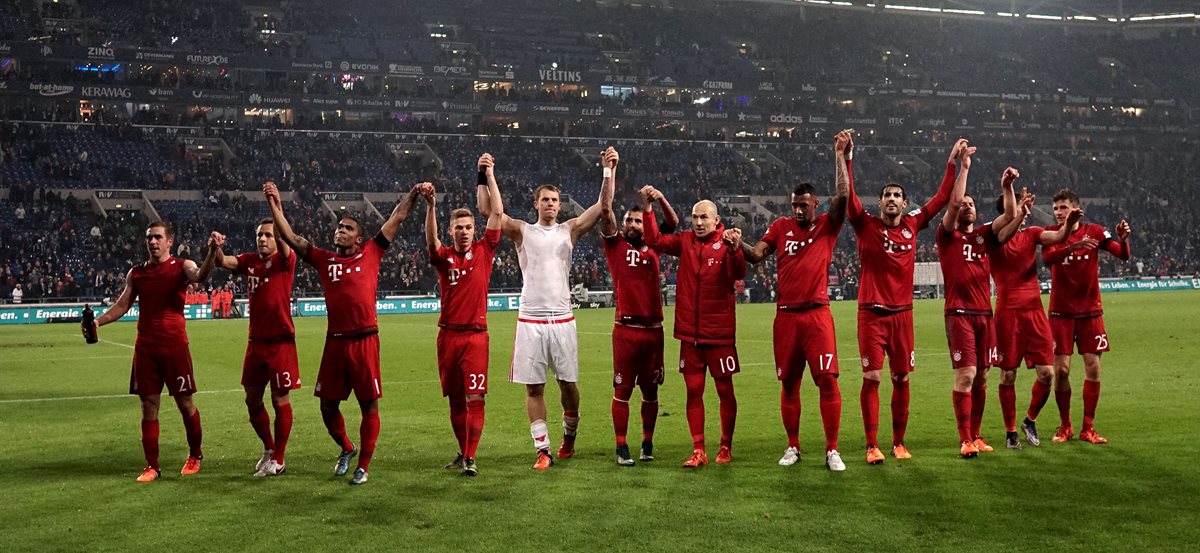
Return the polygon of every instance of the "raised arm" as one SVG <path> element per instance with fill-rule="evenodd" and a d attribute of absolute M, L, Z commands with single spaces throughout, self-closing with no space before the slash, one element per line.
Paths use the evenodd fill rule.
<path fill-rule="evenodd" d="M 486 216 L 486 229 L 492 230 L 501 228 L 507 216 L 505 214 L 503 199 L 498 187 L 498 183 L 494 175 L 494 161 L 493 159 L 487 168 L 486 173 L 487 186 L 489 203 L 489 209 Z M 492 156 L 488 156 L 490 161 Z"/>
<path fill-rule="evenodd" d="M 601 190 L 597 202 L 587 209 L 579 216 L 567 222 L 571 232 L 571 238 L 573 243 L 581 237 L 592 230 L 599 221 L 603 212 L 602 204 L 606 195 L 611 200 L 617 167 L 619 163 L 619 157 L 615 149 L 610 147 L 603 152 L 603 174 Z"/>
<path fill-rule="evenodd" d="M 217 245 L 215 252 L 214 263 L 215 267 L 223 268 L 232 272 L 238 270 L 239 264 L 236 256 L 228 256 L 223 253 L 223 247 L 224 237 L 222 236 L 221 243 Z M 212 235 L 218 235 L 217 231 L 213 231 Z M 215 236 L 210 236 L 210 240 L 211 242 Z"/>
<path fill-rule="evenodd" d="M 728 262 L 726 266 L 728 273 L 732 280 L 744 280 L 747 270 L 747 261 L 744 254 L 741 229 L 727 229 L 722 236 L 723 241 L 729 246 L 730 250 Z"/>
<path fill-rule="evenodd" d="M 1111 254 L 1123 260 L 1128 261 L 1131 257 L 1131 252 L 1128 241 L 1131 230 L 1127 221 L 1123 219 L 1114 228 L 1117 238 L 1114 240 L 1107 240 L 1104 245 L 1105 249 Z"/>
<path fill-rule="evenodd" d="M 845 162 L 847 183 L 847 192 L 846 215 L 854 228 L 858 229 L 866 222 L 868 215 L 862 205 L 859 197 L 856 192 L 853 176 L 853 166 L 852 162 L 853 150 L 853 142 L 851 138 L 851 142 L 846 146 Z"/>
<path fill-rule="evenodd" d="M 210 234 L 207 254 L 201 265 L 197 266 L 195 262 L 191 260 L 184 260 L 183 265 L 184 272 L 188 280 L 193 283 L 200 283 L 206 281 L 213 270 L 215 266 L 216 257 L 221 246 L 225 240 L 225 236 L 215 231 Z"/>
<path fill-rule="evenodd" d="M 942 219 L 942 228 L 948 232 L 953 231 L 957 221 L 962 201 L 966 191 L 966 181 L 970 166 L 970 155 L 974 153 L 975 147 L 968 148 L 966 139 L 959 139 L 956 143 L 951 155 L 942 184 L 938 192 L 922 209 L 922 215 L 927 218 L 931 218 L 944 207 L 948 205 L 946 212 Z M 959 166 L 958 173 L 955 177 L 955 164 L 956 160 Z M 947 191 L 947 178 L 949 178 L 950 187 Z"/>
<path fill-rule="evenodd" d="M 680 220 L 678 216 L 669 202 L 661 192 L 656 195 L 656 200 L 659 204 L 663 212 L 664 220 L 662 224 L 662 231 L 668 233 L 672 233 L 679 228 Z"/>
<path fill-rule="evenodd" d="M 599 222 L 601 236 L 605 238 L 614 237 L 618 234 L 620 229 L 613 206 L 614 187 L 602 187 L 600 199 L 601 205 L 601 212 Z M 643 210 L 649 209 L 649 204 L 643 201 Z"/>
<path fill-rule="evenodd" d="M 1015 182 L 1020 176 L 1019 171 L 1009 166 L 1003 174 L 1001 181 L 1001 187 L 1004 200 L 1004 212 L 993 221 L 992 228 L 998 242 L 1002 244 L 1010 240 L 1019 229 L 1020 222 L 1023 218 L 1022 208 L 1019 204 L 1015 194 Z"/>
<path fill-rule="evenodd" d="M 643 214 L 643 237 L 647 245 L 659 252 L 677 256 L 681 255 L 682 249 L 681 238 L 676 234 L 661 234 L 658 227 L 654 213 L 652 209 L 646 209 Z M 647 186 L 642 189 L 645 205 L 649 205 L 650 200 L 658 191 L 651 187 Z"/>
<path fill-rule="evenodd" d="M 830 224 L 835 228 L 840 228 L 846 219 L 850 185 L 847 161 L 847 157 L 853 146 L 851 133 L 847 130 L 843 130 L 836 135 L 835 140 L 835 193 L 830 202 L 828 217 Z"/>
<path fill-rule="evenodd" d="M 1045 230 L 1040 235 L 1039 240 L 1043 246 L 1050 246 L 1060 244 L 1066 241 L 1075 225 L 1084 216 L 1084 212 L 1080 208 L 1075 208 L 1068 214 L 1068 218 L 1066 223 L 1053 231 Z M 1029 203 L 1032 204 L 1032 199 Z"/>
<path fill-rule="evenodd" d="M 394 208 L 388 219 L 383 224 L 379 232 L 384 238 L 390 242 L 395 238 L 400 226 L 410 213 L 415 203 L 417 196 L 427 191 L 432 189 L 432 184 L 427 182 L 415 185 L 402 199 Z"/>
<path fill-rule="evenodd" d="M 440 232 L 437 226 L 436 205 L 436 193 L 431 187 L 425 192 L 420 195 L 426 201 L 425 236 L 428 251 L 432 261 L 442 246 L 439 236 Z"/>
<path fill-rule="evenodd" d="M 307 255 L 310 244 L 307 239 L 294 233 L 283 212 L 280 194 L 274 182 L 269 181 L 264 184 L 263 190 L 267 200 L 274 222 L 275 231 L 279 239 L 295 250 L 299 256 L 303 257 Z"/>
<path fill-rule="evenodd" d="M 125 287 L 112 306 L 101 315 L 95 319 L 95 325 L 97 328 L 116 321 L 126 314 L 132 306 L 134 299 L 134 293 L 131 285 L 132 269 L 126 276 Z"/>

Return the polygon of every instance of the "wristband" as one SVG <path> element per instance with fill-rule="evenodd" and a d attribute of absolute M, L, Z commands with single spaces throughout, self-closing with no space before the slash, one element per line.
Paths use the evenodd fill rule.
<path fill-rule="evenodd" d="M 603 170 L 603 177 L 606 178 L 612 178 L 613 176 L 613 169 L 609 167 L 604 167 Z"/>
<path fill-rule="evenodd" d="M 477 185 L 485 186 L 488 184 L 487 181 L 486 170 L 479 170 L 477 178 Z"/>

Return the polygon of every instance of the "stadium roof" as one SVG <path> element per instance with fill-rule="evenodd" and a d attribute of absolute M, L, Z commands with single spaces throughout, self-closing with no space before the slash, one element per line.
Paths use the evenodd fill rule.
<path fill-rule="evenodd" d="M 1018 20 L 1036 22 L 1075 24 L 1094 26 L 1141 26 L 1145 25 L 1200 26 L 1200 6 L 1195 0 L 904 0 L 893 2 L 882 0 L 751 0 L 812 7 L 888 13 L 998 20 Z"/>

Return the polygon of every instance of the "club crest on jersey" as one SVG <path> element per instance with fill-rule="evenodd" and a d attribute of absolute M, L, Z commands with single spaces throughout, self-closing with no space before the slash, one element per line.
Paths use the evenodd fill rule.
<path fill-rule="evenodd" d="M 957 350 L 955 350 L 952 355 L 953 361 L 958 362 L 962 360 L 963 355 L 961 351 Z"/>
<path fill-rule="evenodd" d="M 869 367 L 870 362 L 869 361 L 867 358 L 863 358 L 862 361 L 863 368 L 864 367 Z"/>
<path fill-rule="evenodd" d="M 983 244 L 984 240 L 985 239 L 981 236 L 977 236 L 975 239 L 976 243 L 979 244 Z"/>
<path fill-rule="evenodd" d="M 679 368 L 681 369 L 685 368 L 685 363 L 683 359 L 681 359 L 679 363 Z"/>
<path fill-rule="evenodd" d="M 906 239 L 910 239 L 914 236 L 913 235 L 908 229 L 904 229 L 902 232 L 903 237 Z"/>
<path fill-rule="evenodd" d="M 620 385 L 623 381 L 623 377 L 619 374 L 618 374 L 614 376 L 614 383 Z"/>
<path fill-rule="evenodd" d="M 267 261 L 264 268 L 269 269 L 272 267 L 273 261 Z"/>
<path fill-rule="evenodd" d="M 468 261 L 473 259 L 473 253 L 474 252 L 470 251 L 466 253 L 465 258 Z"/>
<path fill-rule="evenodd" d="M 781 377 L 782 375 L 782 369 L 781 367 L 777 367 L 776 369 L 777 377 Z"/>
<path fill-rule="evenodd" d="M 720 250 L 721 248 L 721 243 L 719 242 L 713 244 L 713 249 L 716 250 Z"/>

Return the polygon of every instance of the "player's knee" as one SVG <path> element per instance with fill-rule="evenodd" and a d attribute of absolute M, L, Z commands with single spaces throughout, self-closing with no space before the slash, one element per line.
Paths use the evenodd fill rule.
<path fill-rule="evenodd" d="M 378 411 L 378 400 L 371 399 L 369 400 L 360 400 L 359 403 L 361 412 L 365 414 Z"/>
<path fill-rule="evenodd" d="M 621 401 L 628 402 L 632 396 L 633 390 L 633 386 L 622 385 L 614 388 L 614 399 Z"/>
<path fill-rule="evenodd" d="M 878 382 L 881 380 L 882 372 L 881 370 L 874 370 L 870 371 L 863 372 L 863 379 Z"/>
<path fill-rule="evenodd" d="M 908 373 L 896 373 L 894 371 L 891 375 L 891 378 L 894 383 L 903 382 L 907 382 L 909 379 Z"/>
<path fill-rule="evenodd" d="M 1017 373 L 1016 369 L 1015 368 L 1011 369 L 1001 369 L 1001 375 L 1000 382 L 1002 385 L 1009 386 L 1014 385 L 1016 381 Z"/>
<path fill-rule="evenodd" d="M 544 396 L 544 384 L 540 384 L 536 385 L 526 385 L 526 393 L 527 397 L 532 398 L 540 398 Z"/>
<path fill-rule="evenodd" d="M 655 385 L 647 385 L 641 386 L 642 400 L 645 402 L 658 402 L 658 387 Z"/>
<path fill-rule="evenodd" d="M 480 394 L 466 394 L 466 402 L 483 402 L 485 397 L 484 395 Z"/>
<path fill-rule="evenodd" d="M 822 395 L 827 395 L 837 388 L 838 384 L 838 380 L 836 375 L 822 375 L 815 378 L 815 383 Z"/>

